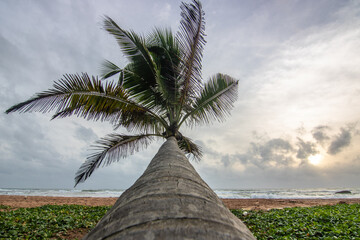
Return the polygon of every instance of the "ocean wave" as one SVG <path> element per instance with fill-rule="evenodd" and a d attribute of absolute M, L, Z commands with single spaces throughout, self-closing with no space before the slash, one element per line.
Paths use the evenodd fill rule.
<path fill-rule="evenodd" d="M 360 198 L 360 188 L 335 188 L 331 189 L 327 188 L 319 188 L 317 189 L 216 189 L 215 192 L 220 198 L 229 198 L 246 199 L 253 198 L 276 199 L 317 199 L 322 198 L 326 199 L 349 198 Z M 109 189 L 85 189 L 81 190 L 77 189 L 43 189 L 9 188 L 0 188 L 0 195 L 13 195 L 36 196 L 82 197 L 119 197 L 125 190 Z M 337 191 L 347 190 L 351 191 L 351 194 L 336 194 Z"/>

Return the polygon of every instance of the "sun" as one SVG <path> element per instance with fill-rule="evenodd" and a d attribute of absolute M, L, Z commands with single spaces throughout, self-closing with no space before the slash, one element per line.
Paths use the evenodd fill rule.
<path fill-rule="evenodd" d="M 323 156 L 324 155 L 318 154 L 314 155 L 312 155 L 308 157 L 309 164 L 310 163 L 314 165 L 316 165 L 320 164 L 321 160 L 322 162 Z"/>

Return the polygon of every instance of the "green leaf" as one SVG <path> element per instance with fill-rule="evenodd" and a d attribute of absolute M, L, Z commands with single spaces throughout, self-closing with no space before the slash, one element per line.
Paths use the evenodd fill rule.
<path fill-rule="evenodd" d="M 97 142 L 97 144 L 93 148 L 98 151 L 88 157 L 86 162 L 83 163 L 77 172 L 75 178 L 75 186 L 79 183 L 84 181 L 91 176 L 95 169 L 103 165 L 109 165 L 115 161 L 119 161 L 121 157 L 122 159 L 133 153 L 139 151 L 140 148 L 145 148 L 153 139 L 154 134 L 142 135 L 136 135 L 132 136 L 116 134 L 111 134 Z"/>
<path fill-rule="evenodd" d="M 188 125 L 192 125 L 195 123 L 209 123 L 213 119 L 221 121 L 229 114 L 233 107 L 233 103 L 237 100 L 237 89 L 238 81 L 234 79 L 227 75 L 222 74 L 218 74 L 213 77 L 206 83 L 201 91 L 200 95 L 194 100 L 194 103 L 186 108 L 187 114 L 183 118 L 180 125 L 185 121 L 187 121 Z"/>
<path fill-rule="evenodd" d="M 193 160 L 200 161 L 202 156 L 202 152 L 201 147 L 196 144 L 189 138 L 182 136 L 177 141 L 180 149 L 182 149 L 185 153 L 191 155 L 189 156 L 195 159 Z"/>
<path fill-rule="evenodd" d="M 196 96 L 201 86 L 201 74 L 202 64 L 201 66 L 203 47 L 206 42 L 204 38 L 205 34 L 205 25 L 204 16 L 205 14 L 199 1 L 193 0 L 191 4 L 184 3 L 180 6 L 181 12 L 180 30 L 177 36 L 181 51 L 182 66 L 181 67 L 182 90 L 180 102 L 182 106 L 188 99 Z"/>

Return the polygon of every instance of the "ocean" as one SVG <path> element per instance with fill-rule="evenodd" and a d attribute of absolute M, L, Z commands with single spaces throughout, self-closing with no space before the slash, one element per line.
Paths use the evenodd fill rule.
<path fill-rule="evenodd" d="M 360 198 L 360 188 L 321 188 L 307 189 L 283 188 L 279 189 L 275 188 L 273 189 L 267 188 L 265 189 L 215 189 L 216 194 L 221 198 L 254 199 L 254 198 L 277 199 L 318 199 L 322 198 L 325 199 L 348 198 Z M 48 196 L 71 197 L 119 197 L 125 190 L 109 189 L 89 190 L 67 189 L 44 189 L 12 188 L 0 188 L 0 195 L 12 195 L 35 196 Z M 345 190 L 351 191 L 351 194 L 337 194 L 336 192 Z"/>

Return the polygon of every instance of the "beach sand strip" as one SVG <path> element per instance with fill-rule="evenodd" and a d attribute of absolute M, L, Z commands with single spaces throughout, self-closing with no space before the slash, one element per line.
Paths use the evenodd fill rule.
<path fill-rule="evenodd" d="M 260 210 L 279 209 L 289 207 L 305 207 L 325 205 L 346 204 L 360 203 L 360 198 L 353 198 L 349 199 L 344 199 L 222 199 L 224 203 L 229 209 Z M 38 207 L 44 205 L 74 205 L 97 206 L 112 206 L 118 198 L 96 197 L 61 197 L 39 196 L 26 196 L 4 195 L 0 195 L 0 205 L 5 205 L 14 208 L 21 208 Z"/>

